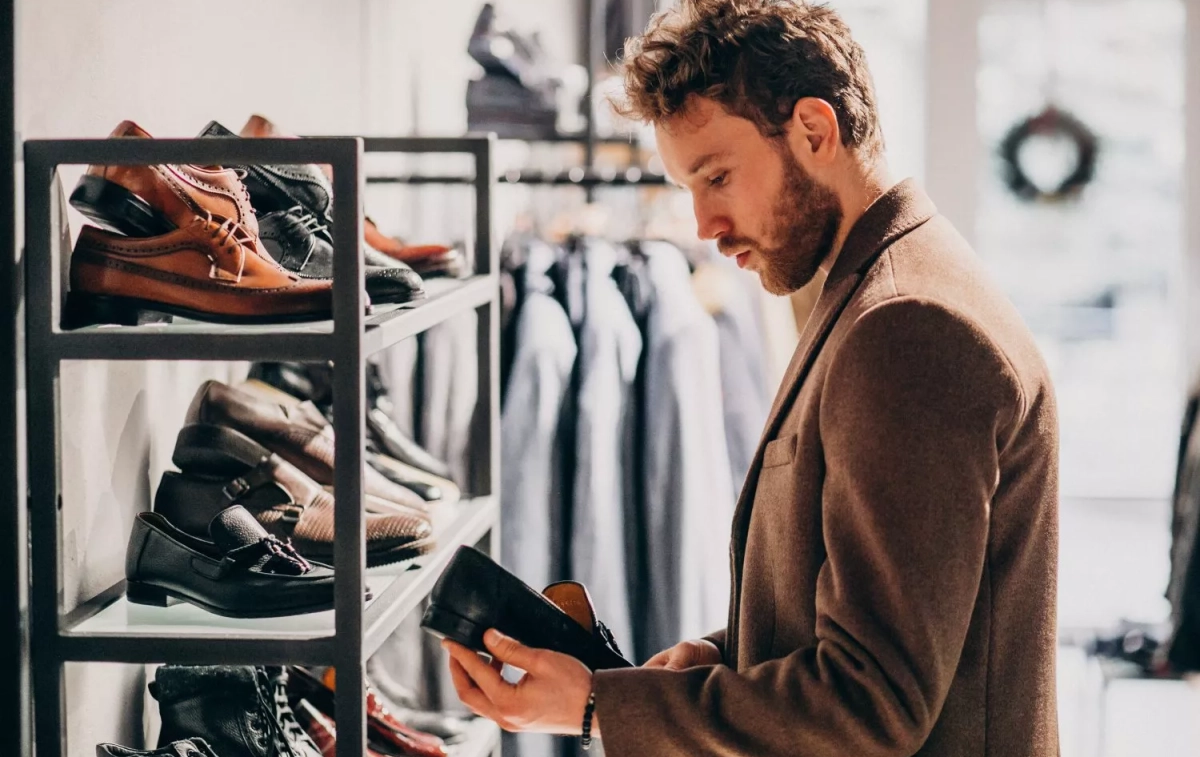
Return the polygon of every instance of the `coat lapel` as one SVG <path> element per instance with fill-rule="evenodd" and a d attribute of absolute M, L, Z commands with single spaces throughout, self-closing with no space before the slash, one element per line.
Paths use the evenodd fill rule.
<path fill-rule="evenodd" d="M 852 227 L 802 334 L 774 401 L 735 509 L 730 550 L 731 554 L 732 599 L 727 628 L 727 660 L 734 662 L 737 654 L 737 620 L 740 604 L 743 558 L 757 482 L 762 468 L 765 447 L 779 433 L 779 428 L 795 400 L 813 363 L 837 321 L 867 272 L 883 251 L 897 239 L 924 223 L 937 213 L 933 204 L 911 179 L 898 184 L 875 201 Z"/>

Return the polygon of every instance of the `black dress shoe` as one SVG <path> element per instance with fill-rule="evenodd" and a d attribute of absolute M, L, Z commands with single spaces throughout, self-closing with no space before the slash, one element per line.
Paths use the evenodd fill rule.
<path fill-rule="evenodd" d="M 139 513 L 135 519 L 126 555 L 127 596 L 130 602 L 165 607 L 185 600 L 218 615 L 243 618 L 284 616 L 332 609 L 334 601 L 333 569 L 304 560 L 290 545 L 269 534 L 243 507 L 235 506 L 219 512 L 209 527 L 212 543 L 189 535 L 172 526 L 163 516 L 156 513 Z"/>
<path fill-rule="evenodd" d="M 448 638 L 476 651 L 487 653 L 483 640 L 485 631 L 492 627 L 528 646 L 556 651 L 576 658 L 593 670 L 629 667 L 633 665 L 623 658 L 610 632 L 596 617 L 585 588 L 576 582 L 562 582 L 548 587 L 546 597 L 538 593 L 477 549 L 464 546 L 459 549 L 433 589 L 430 604 L 422 619 L 421 626 L 438 637 Z"/>
<path fill-rule="evenodd" d="M 333 279 L 334 251 L 325 226 L 312 214 L 299 205 L 285 210 L 270 212 L 259 216 L 259 232 L 264 248 L 280 265 L 306 279 L 329 280 Z M 365 250 L 364 278 L 365 288 L 372 303 L 381 304 L 411 302 L 425 297 L 422 278 L 409 266 L 372 250 Z"/>
<path fill-rule="evenodd" d="M 332 228 L 332 186 L 320 166 L 313 164 L 277 165 L 248 165 L 226 166 L 245 172 L 244 184 L 250 194 L 251 202 L 258 215 L 287 209 L 300 204 L 317 218 L 327 228 Z M 215 121 L 211 121 L 200 134 L 200 137 L 241 137 Z"/>
<path fill-rule="evenodd" d="M 202 738 L 194 737 L 173 742 L 153 750 L 134 749 L 111 743 L 102 743 L 96 745 L 96 757 L 218 757 L 208 744 Z"/>
<path fill-rule="evenodd" d="M 155 680 L 149 684 L 150 693 L 158 702 L 162 725 L 159 738 L 160 746 L 187 736 L 203 738 L 220 757 L 322 757 L 320 752 L 297 722 L 288 702 L 286 671 L 279 667 L 163 665 L 155 671 Z"/>

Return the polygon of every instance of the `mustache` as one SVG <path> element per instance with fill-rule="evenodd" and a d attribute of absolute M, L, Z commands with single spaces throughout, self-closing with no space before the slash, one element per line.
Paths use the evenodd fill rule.
<path fill-rule="evenodd" d="M 751 239 L 744 237 L 723 237 L 717 240 L 717 246 L 719 251 L 723 254 L 727 255 L 737 250 L 747 249 L 745 248 L 757 249 L 756 243 Z"/>

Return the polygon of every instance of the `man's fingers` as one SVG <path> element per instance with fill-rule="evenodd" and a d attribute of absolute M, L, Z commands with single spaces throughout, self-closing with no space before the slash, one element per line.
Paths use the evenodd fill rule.
<path fill-rule="evenodd" d="M 540 658 L 539 651 L 525 646 L 513 639 L 491 628 L 484 634 L 484 642 L 495 658 L 514 667 L 530 672 L 535 672 L 534 668 L 538 668 Z"/>
<path fill-rule="evenodd" d="M 453 684 L 462 703 L 475 714 L 479 716 L 491 718 L 488 705 L 490 704 L 483 695 L 481 690 L 475 684 L 458 660 L 452 657 L 449 662 L 450 671 Z"/>
<path fill-rule="evenodd" d="M 664 650 L 651 657 L 642 667 L 652 669 L 665 667 L 671 658 L 671 650 Z"/>
<path fill-rule="evenodd" d="M 442 644 L 454 660 L 458 662 L 475 685 L 498 710 L 502 710 L 512 693 L 513 687 L 502 678 L 499 672 L 475 652 L 455 642 L 447 641 Z"/>

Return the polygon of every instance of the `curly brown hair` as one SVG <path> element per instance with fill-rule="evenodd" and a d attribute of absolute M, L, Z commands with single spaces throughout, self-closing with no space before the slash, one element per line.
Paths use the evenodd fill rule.
<path fill-rule="evenodd" d="M 766 137 L 781 137 L 798 99 L 809 97 L 824 99 L 836 112 L 843 144 L 871 158 L 884 148 L 873 84 L 863 49 L 854 41 L 844 20 L 832 9 L 802 0 L 679 0 L 678 5 L 655 15 L 643 36 L 628 39 L 620 64 L 624 78 L 624 98 L 612 103 L 619 114 L 635 120 L 660 124 L 686 109 L 690 96 L 710 98 L 735 115 L 751 120 Z"/>

